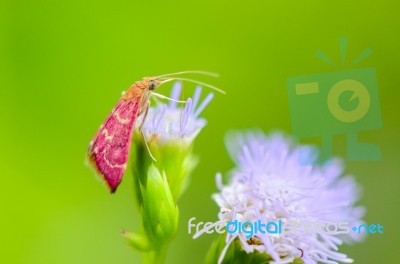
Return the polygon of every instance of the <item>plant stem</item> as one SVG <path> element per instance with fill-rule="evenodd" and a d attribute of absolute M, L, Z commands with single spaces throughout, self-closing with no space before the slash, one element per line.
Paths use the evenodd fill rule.
<path fill-rule="evenodd" d="M 161 264 L 165 263 L 165 259 L 166 259 L 168 245 L 166 244 L 162 246 L 162 247 L 149 252 L 143 253 L 143 258 L 144 264 Z"/>

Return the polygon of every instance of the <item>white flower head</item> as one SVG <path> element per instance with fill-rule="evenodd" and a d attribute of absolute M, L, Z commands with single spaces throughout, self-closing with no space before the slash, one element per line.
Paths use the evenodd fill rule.
<path fill-rule="evenodd" d="M 206 120 L 199 117 L 201 113 L 213 98 L 213 93 L 208 94 L 204 100 L 200 103 L 200 98 L 202 89 L 199 85 L 194 92 L 193 99 L 189 98 L 185 104 L 183 104 L 171 101 L 167 104 L 158 102 L 155 106 L 151 106 L 148 110 L 147 116 L 142 128 L 143 133 L 147 140 L 157 139 L 162 143 L 178 140 L 181 140 L 185 143 L 191 143 L 206 124 Z M 182 88 L 181 82 L 176 82 L 172 89 L 171 98 L 175 100 L 180 100 L 180 96 Z M 138 120 L 136 124 L 139 125 L 142 123 L 143 115 Z"/>
<path fill-rule="evenodd" d="M 261 219 L 262 223 L 283 221 L 283 223 L 296 222 L 329 223 L 334 222 L 348 222 L 349 229 L 363 221 L 364 209 L 355 205 L 359 197 L 359 189 L 352 176 L 343 176 L 343 166 L 339 159 L 332 160 L 326 165 L 314 165 L 317 157 L 311 147 L 296 145 L 289 139 L 278 133 L 267 136 L 258 130 L 244 133 L 235 133 L 227 137 L 227 148 L 237 167 L 232 170 L 229 185 L 222 185 L 221 175 L 217 174 L 217 184 L 220 192 L 212 196 L 220 208 L 218 223 L 226 223 L 234 221 L 254 223 Z M 354 234 L 350 229 L 348 233 L 339 235 L 327 233 L 297 232 L 286 234 L 257 233 L 249 239 L 245 233 L 227 233 L 226 244 L 219 261 L 221 262 L 228 247 L 235 239 L 239 240 L 242 248 L 248 253 L 257 251 L 268 254 L 273 259 L 273 263 L 290 263 L 296 258 L 301 258 L 306 264 L 352 262 L 346 255 L 338 252 L 338 246 L 345 242 L 350 242 L 360 238 L 360 234 Z M 299 161 L 304 158 L 308 159 L 306 165 Z"/>

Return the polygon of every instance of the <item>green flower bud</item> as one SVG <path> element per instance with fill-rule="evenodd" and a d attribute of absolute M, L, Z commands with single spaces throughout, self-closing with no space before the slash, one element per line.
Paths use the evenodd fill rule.
<path fill-rule="evenodd" d="M 142 195 L 143 201 L 142 208 L 142 218 L 145 231 L 150 241 L 155 244 L 154 247 L 164 244 L 172 239 L 176 235 L 178 223 L 179 212 L 172 195 L 164 172 L 161 173 L 156 166 L 151 165 L 147 174 L 147 186 L 142 189 Z"/>

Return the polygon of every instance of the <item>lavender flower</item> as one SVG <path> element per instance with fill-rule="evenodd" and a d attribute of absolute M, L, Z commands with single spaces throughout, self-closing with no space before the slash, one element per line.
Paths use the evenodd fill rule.
<path fill-rule="evenodd" d="M 257 130 L 252 132 L 231 134 L 227 139 L 227 146 L 229 153 L 236 165 L 231 174 L 230 182 L 227 186 L 222 185 L 221 175 L 217 174 L 217 184 L 220 192 L 212 196 L 220 207 L 219 220 L 216 224 L 234 221 L 254 223 L 260 220 L 264 223 L 272 221 L 277 223 L 280 219 L 283 223 L 294 222 L 316 222 L 320 223 L 337 222 L 349 222 L 350 229 L 355 223 L 360 223 L 364 213 L 364 209 L 355 205 L 359 196 L 359 189 L 352 176 L 343 176 L 343 166 L 339 159 L 332 160 L 328 165 L 322 166 L 313 165 L 317 158 L 312 148 L 307 146 L 297 146 L 291 141 L 278 133 L 267 136 Z M 351 233 L 339 235 L 324 233 L 297 232 L 289 234 L 272 234 L 259 232 L 248 240 L 245 233 L 227 233 L 224 247 L 218 262 L 221 263 L 231 243 L 239 241 L 242 249 L 248 253 L 255 252 L 265 253 L 273 259 L 272 263 L 289 263 L 301 259 L 305 264 L 327 263 L 331 264 L 340 262 L 347 263 L 353 262 L 346 255 L 338 252 L 338 246 L 345 242 L 350 242 L 356 240 L 357 236 L 352 236 Z M 306 162 L 304 166 L 304 157 Z"/>
<path fill-rule="evenodd" d="M 197 87 L 193 96 L 193 99 L 189 98 L 183 108 L 178 107 L 178 103 L 173 101 L 169 102 L 169 104 L 159 103 L 155 106 L 149 108 L 148 114 L 142 128 L 143 133 L 147 139 L 157 139 L 162 143 L 180 140 L 186 143 L 191 143 L 201 130 L 206 124 L 206 120 L 199 117 L 201 113 L 214 97 L 212 93 L 208 94 L 206 98 L 199 104 L 202 89 L 201 86 Z M 171 98 L 175 100 L 180 100 L 180 96 L 182 88 L 182 84 L 180 82 L 176 82 L 172 89 Z M 138 119 L 137 124 L 141 124 L 143 117 Z"/>

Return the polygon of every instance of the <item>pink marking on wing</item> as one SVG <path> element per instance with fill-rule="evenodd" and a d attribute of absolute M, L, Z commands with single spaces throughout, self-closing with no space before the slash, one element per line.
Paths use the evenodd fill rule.
<path fill-rule="evenodd" d="M 88 150 L 88 158 L 91 164 L 102 179 L 104 179 L 111 192 L 114 192 L 120 183 L 124 174 L 128 160 L 134 124 L 139 112 L 139 97 L 135 97 L 126 101 L 121 99 L 96 134 Z"/>

